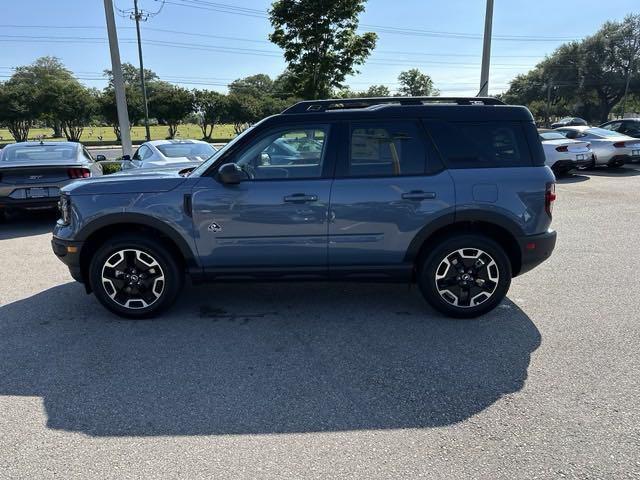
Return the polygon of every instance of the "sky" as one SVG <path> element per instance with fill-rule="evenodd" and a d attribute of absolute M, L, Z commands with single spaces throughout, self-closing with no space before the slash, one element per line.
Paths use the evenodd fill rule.
<path fill-rule="evenodd" d="M 267 14 L 271 0 L 138 0 L 142 10 L 151 14 L 141 26 L 145 67 L 153 70 L 163 79 L 188 88 L 204 88 L 225 92 L 227 84 L 235 79 L 263 72 L 275 78 L 286 66 L 280 49 L 267 40 L 271 29 Z M 485 8 L 485 0 L 368 0 L 365 11 L 360 17 L 360 30 L 378 32 L 377 46 L 365 64 L 359 67 L 359 73 L 348 78 L 346 83 L 354 90 L 363 90 L 373 84 L 386 84 L 392 91 L 397 88 L 397 77 L 401 71 L 416 67 L 430 75 L 443 95 L 476 95 L 479 87 Z M 0 26 L 0 81 L 7 79 L 16 66 L 27 64 L 44 55 L 59 57 L 84 85 L 101 88 L 106 84 L 102 71 L 111 68 L 102 0 L 5 0 Z M 508 82 L 520 73 L 524 73 L 564 42 L 593 34 L 606 20 L 621 20 L 626 14 L 640 12 L 640 0 L 582 0 L 581 0 L 495 0 L 489 94 L 496 94 L 508 89 Z M 134 23 L 125 12 L 133 8 L 133 0 L 114 0 L 122 62 L 138 64 Z"/>

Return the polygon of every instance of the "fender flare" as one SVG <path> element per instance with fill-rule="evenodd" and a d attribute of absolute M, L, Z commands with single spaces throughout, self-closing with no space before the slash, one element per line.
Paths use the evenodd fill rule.
<path fill-rule="evenodd" d="M 159 231 L 170 239 L 176 246 L 184 258 L 188 267 L 200 268 L 197 259 L 197 255 L 181 234 L 171 225 L 154 217 L 138 213 L 130 212 L 120 212 L 105 215 L 91 221 L 76 233 L 76 240 L 84 242 L 93 234 L 104 227 L 115 226 L 119 224 L 128 223 L 146 226 Z"/>

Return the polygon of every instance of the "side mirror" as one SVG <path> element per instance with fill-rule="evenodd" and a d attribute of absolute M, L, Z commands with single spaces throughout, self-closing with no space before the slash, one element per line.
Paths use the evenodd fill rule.
<path fill-rule="evenodd" d="M 218 171 L 218 176 L 221 183 L 226 184 L 237 184 L 248 179 L 247 173 L 234 163 L 228 163 L 221 166 Z"/>
<path fill-rule="evenodd" d="M 105 161 L 107 160 L 105 155 L 101 154 L 97 154 L 99 155 L 96 155 L 96 161 Z"/>

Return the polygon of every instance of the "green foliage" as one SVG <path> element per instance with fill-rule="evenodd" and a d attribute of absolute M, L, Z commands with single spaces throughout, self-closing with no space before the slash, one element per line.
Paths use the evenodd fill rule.
<path fill-rule="evenodd" d="M 256 97 L 260 97 L 266 95 L 270 95 L 272 92 L 274 82 L 267 74 L 257 74 L 247 77 L 238 79 L 229 84 L 228 88 L 230 94 L 245 95 Z"/>
<path fill-rule="evenodd" d="M 216 123 L 218 123 L 224 114 L 224 109 L 226 106 L 224 100 L 224 96 L 217 92 L 205 90 L 194 90 L 194 105 L 199 125 L 202 131 L 204 140 L 210 140 Z"/>
<path fill-rule="evenodd" d="M 30 131 L 37 118 L 35 98 L 35 89 L 33 85 L 28 82 L 24 82 L 16 81 L 12 79 L 0 85 L 0 124 L 6 127 L 14 138 L 18 141 L 26 141 Z"/>
<path fill-rule="evenodd" d="M 430 76 L 421 72 L 417 69 L 414 68 L 400 73 L 398 77 L 398 81 L 400 85 L 398 92 L 400 96 L 435 96 L 439 95 L 439 91 L 435 88 L 432 80 Z"/>
<path fill-rule="evenodd" d="M 139 68 L 130 63 L 126 62 L 122 64 L 123 79 L 126 86 L 131 86 L 135 85 L 140 90 L 140 83 Z M 145 68 L 144 70 L 145 82 L 152 82 L 160 79 L 158 75 L 152 70 Z M 113 75 L 111 69 L 105 69 L 103 72 L 108 79 L 108 86 L 113 88 Z"/>
<path fill-rule="evenodd" d="M 607 120 L 614 107 L 621 103 L 629 79 L 629 94 L 640 94 L 640 14 L 628 15 L 622 22 L 607 22 L 594 34 L 581 41 L 564 44 L 534 68 L 526 74 L 517 76 L 511 83 L 509 89 L 502 97 L 509 103 L 529 105 L 536 117 L 548 124 L 553 116 L 577 115 L 593 122 L 603 122 Z"/>
<path fill-rule="evenodd" d="M 234 130 L 236 134 L 240 133 L 249 125 L 256 122 L 262 118 L 262 114 L 260 101 L 256 98 L 248 95 L 231 94 L 225 97 L 224 104 L 223 115 L 221 121 L 225 123 L 230 123 L 234 125 Z"/>
<path fill-rule="evenodd" d="M 157 118 L 160 123 L 168 126 L 168 138 L 174 138 L 176 134 L 178 126 L 194 109 L 194 96 L 189 90 L 160 81 L 156 81 L 150 90 L 149 103 L 149 111 L 151 116 Z"/>
<path fill-rule="evenodd" d="M 294 95 L 310 99 L 324 98 L 329 96 L 334 89 L 341 88 L 346 77 L 356 72 L 355 67 L 363 63 L 375 46 L 377 38 L 375 33 L 356 34 L 359 14 L 364 11 L 365 0 L 300 1 L 296 0 L 275 0 L 270 10 L 270 19 L 274 30 L 269 37 L 272 42 L 284 50 L 284 57 L 288 64 L 288 83 Z"/>
<path fill-rule="evenodd" d="M 89 90 L 75 80 L 72 82 L 64 82 L 56 85 L 55 91 L 57 95 L 57 101 L 55 105 L 55 109 L 52 113 L 57 120 L 61 123 L 64 134 L 69 141 L 80 141 L 81 136 L 85 126 L 88 125 L 97 108 L 97 101 L 98 93 L 94 90 Z"/>

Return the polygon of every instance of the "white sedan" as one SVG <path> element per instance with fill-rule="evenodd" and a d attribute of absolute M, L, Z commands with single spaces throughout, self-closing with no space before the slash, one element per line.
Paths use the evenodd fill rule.
<path fill-rule="evenodd" d="M 539 135 L 545 155 L 545 164 L 551 168 L 556 175 L 562 175 L 576 168 L 587 168 L 593 166 L 594 162 L 594 155 L 589 142 L 568 139 L 558 131 L 540 131 Z"/>
<path fill-rule="evenodd" d="M 580 126 L 572 126 L 558 128 L 554 130 L 567 138 L 590 142 L 595 158 L 595 166 L 602 166 L 619 167 L 626 163 L 635 162 L 640 161 L 640 139 L 636 139 L 617 132 L 596 127 Z"/>
<path fill-rule="evenodd" d="M 131 160 L 123 160 L 121 168 L 124 170 L 135 168 L 171 168 L 182 169 L 197 166 L 212 155 L 217 151 L 213 146 L 206 142 L 198 140 L 188 140 L 156 140 L 143 143 L 137 150 Z"/>

